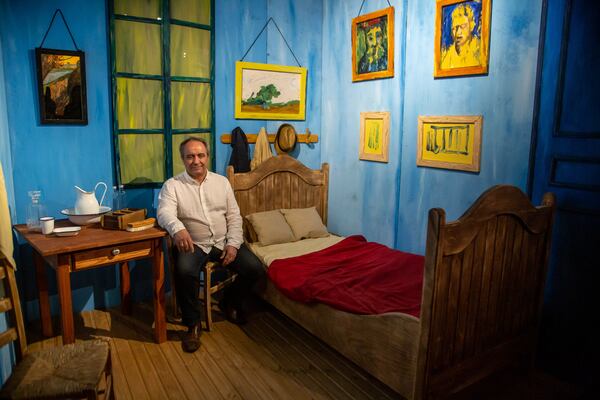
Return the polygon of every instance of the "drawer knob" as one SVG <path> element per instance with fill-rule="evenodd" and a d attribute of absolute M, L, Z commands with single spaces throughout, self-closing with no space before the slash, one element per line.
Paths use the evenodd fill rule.
<path fill-rule="evenodd" d="M 121 249 L 116 248 L 112 250 L 112 254 L 115 256 L 119 255 L 121 251 L 119 250 Z"/>

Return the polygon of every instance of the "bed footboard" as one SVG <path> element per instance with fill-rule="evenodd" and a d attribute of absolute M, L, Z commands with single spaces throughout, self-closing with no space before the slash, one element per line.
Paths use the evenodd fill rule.
<path fill-rule="evenodd" d="M 443 398 L 509 365 L 531 366 L 540 314 L 551 239 L 551 231 L 554 208 L 554 195 L 546 194 L 542 206 L 535 208 L 520 190 L 511 186 L 501 185 L 487 190 L 459 220 L 446 224 L 444 209 L 431 209 L 429 217 L 421 323 L 420 350 L 414 398 Z"/>

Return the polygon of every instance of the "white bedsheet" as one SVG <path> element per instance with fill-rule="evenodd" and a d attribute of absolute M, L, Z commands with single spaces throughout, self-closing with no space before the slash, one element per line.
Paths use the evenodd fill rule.
<path fill-rule="evenodd" d="M 288 258 L 303 255 L 324 249 L 337 243 L 344 239 L 344 237 L 333 235 L 324 238 L 304 239 L 299 241 L 265 246 L 260 246 L 254 243 L 247 243 L 248 248 L 268 267 L 274 260 Z"/>

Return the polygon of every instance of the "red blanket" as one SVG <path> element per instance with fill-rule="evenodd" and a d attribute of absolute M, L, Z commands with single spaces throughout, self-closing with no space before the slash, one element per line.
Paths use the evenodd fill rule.
<path fill-rule="evenodd" d="M 423 256 L 397 251 L 377 243 L 369 242 L 362 236 L 357 235 L 349 237 L 330 247 L 306 255 L 273 261 L 268 270 L 269 277 L 282 292 L 292 299 L 303 303 L 320 302 L 341 310 L 358 314 L 380 314 L 388 312 L 401 312 L 418 317 L 420 312 L 424 262 Z"/>

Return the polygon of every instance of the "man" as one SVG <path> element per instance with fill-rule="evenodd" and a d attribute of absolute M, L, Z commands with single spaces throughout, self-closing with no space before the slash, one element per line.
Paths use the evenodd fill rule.
<path fill-rule="evenodd" d="M 481 62 L 480 39 L 472 35 L 475 27 L 475 21 L 473 9 L 469 3 L 461 3 L 452 11 L 451 18 L 452 23 L 451 32 L 453 43 L 442 50 L 442 54 L 441 69 L 447 69 L 461 67 L 480 66 Z"/>
<path fill-rule="evenodd" d="M 358 73 L 367 73 L 387 70 L 387 53 L 386 44 L 384 40 L 384 35 L 382 29 L 385 25 L 379 19 L 372 21 L 368 21 L 364 23 L 366 32 L 365 39 L 366 49 L 359 61 L 358 68 Z"/>
<path fill-rule="evenodd" d="M 232 269 L 238 273 L 238 278 L 228 289 L 221 305 L 229 320 L 236 323 L 245 323 L 243 303 L 256 281 L 264 275 L 264 269 L 261 262 L 243 245 L 242 218 L 230 184 L 226 178 L 207 170 L 209 154 L 206 142 L 202 138 L 190 137 L 182 142 L 179 149 L 185 168 L 184 172 L 166 181 L 160 191 L 157 215 L 159 224 L 172 235 L 175 246 L 175 284 L 178 301 L 181 308 L 183 322 L 188 328 L 182 339 L 183 351 L 194 352 L 200 347 L 201 321 L 201 304 L 198 298 L 200 283 L 200 268 L 208 261 L 220 261 L 222 265 Z"/>

